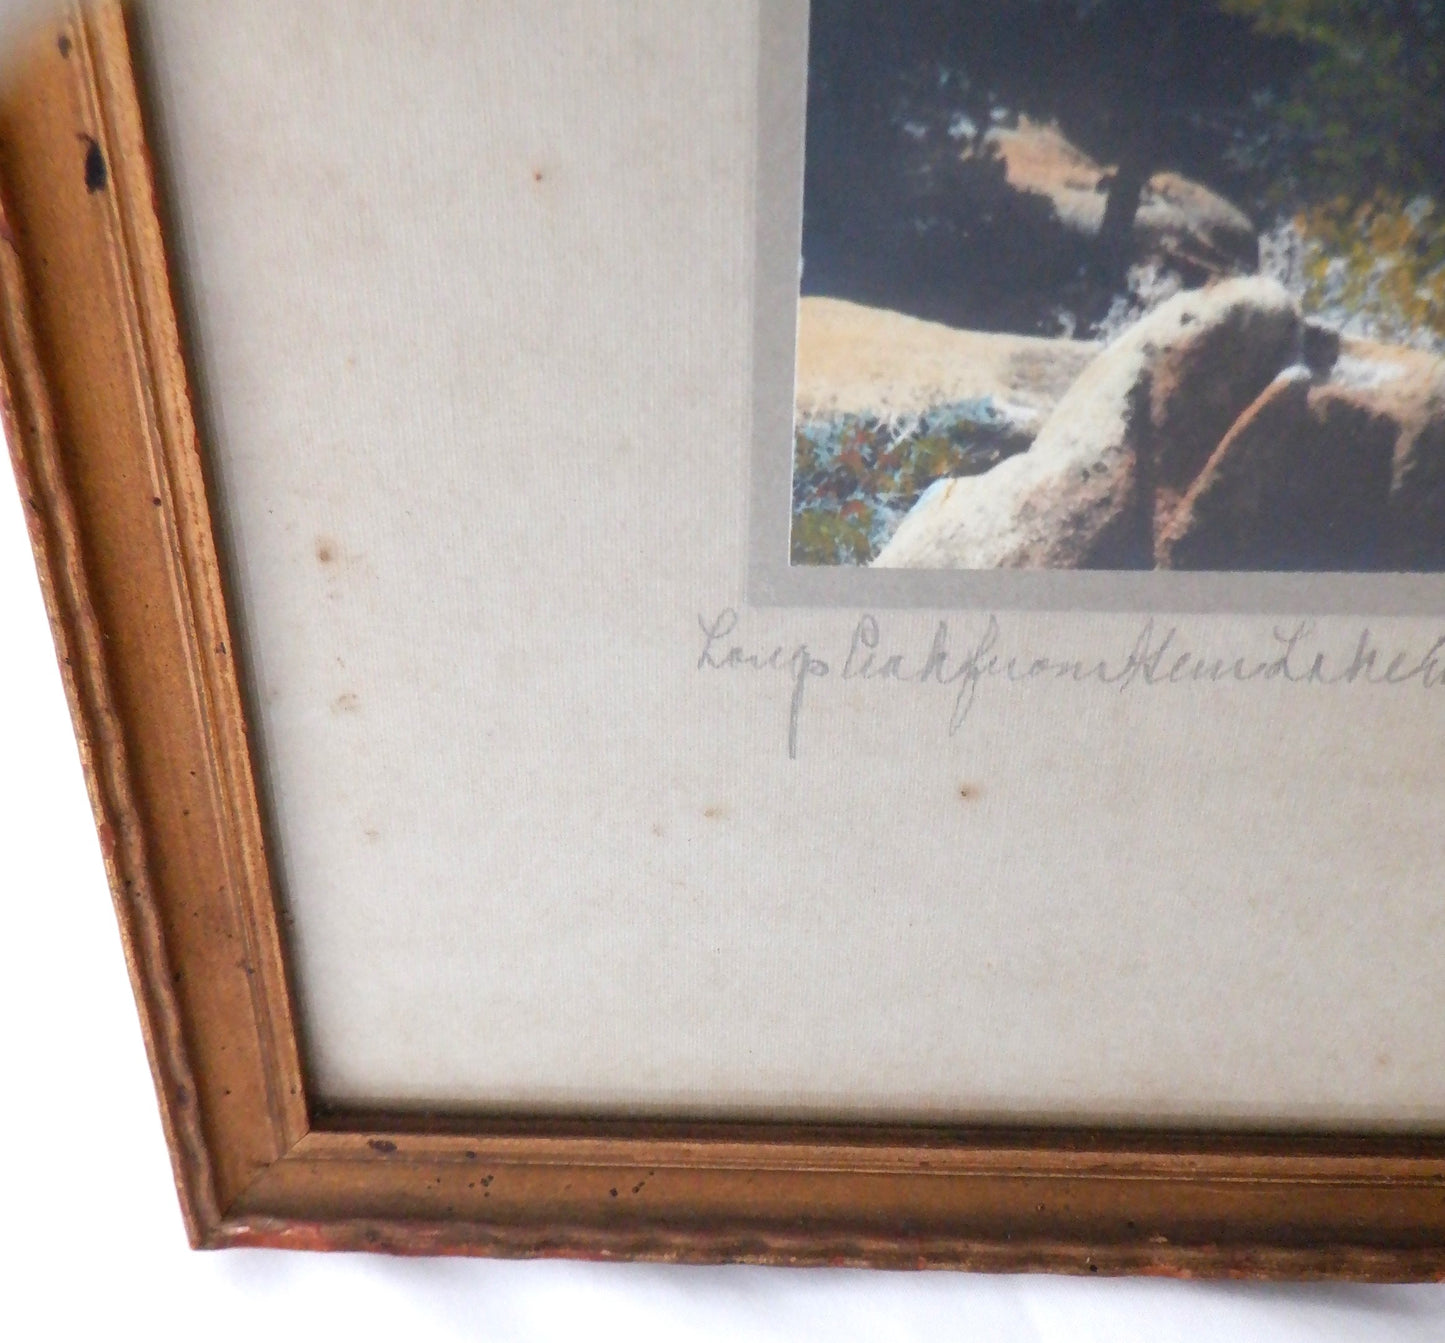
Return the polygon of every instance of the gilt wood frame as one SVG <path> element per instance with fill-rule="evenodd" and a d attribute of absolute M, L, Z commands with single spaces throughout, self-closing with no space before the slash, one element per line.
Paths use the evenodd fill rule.
<path fill-rule="evenodd" d="M 1424 1279 L 1445 1276 L 1445 1138 L 1414 1138 L 796 1125 L 523 1121 L 319 1113 L 308 1101 L 206 483 L 122 6 L 73 8 L 38 39 L 0 99 L 0 373 L 7 430 L 103 848 L 189 1234 L 193 1244 L 439 1253 L 1297 1278 Z"/>

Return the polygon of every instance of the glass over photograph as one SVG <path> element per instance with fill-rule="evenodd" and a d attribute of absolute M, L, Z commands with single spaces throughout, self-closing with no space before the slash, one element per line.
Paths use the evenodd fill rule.
<path fill-rule="evenodd" d="M 1445 0 L 813 0 L 811 22 L 791 522 L 791 564 L 926 570 L 1058 569 L 1388 573 L 1445 571 Z"/>

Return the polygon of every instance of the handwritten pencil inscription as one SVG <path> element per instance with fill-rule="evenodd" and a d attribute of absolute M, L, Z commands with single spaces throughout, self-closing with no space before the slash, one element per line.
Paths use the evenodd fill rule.
<path fill-rule="evenodd" d="M 1273 628 L 1259 648 L 1244 652 L 1192 646 L 1178 626 L 1147 618 L 1130 644 L 1107 656 L 1025 651 L 1012 645 L 997 615 L 962 622 L 939 620 L 927 645 L 899 649 L 886 642 L 879 618 L 867 613 L 858 619 L 847 642 L 834 647 L 813 642 L 752 645 L 741 632 L 742 618 L 734 607 L 713 616 L 698 616 L 701 644 L 696 666 L 700 673 L 747 673 L 777 677 L 790 691 L 787 741 L 789 757 L 797 759 L 802 718 L 811 685 L 830 680 L 946 691 L 947 733 L 955 736 L 970 719 L 984 686 L 1053 683 L 1093 684 L 1125 692 L 1205 684 L 1285 684 L 1303 687 L 1349 686 L 1435 690 L 1445 683 L 1445 633 L 1418 647 L 1391 647 L 1364 627 L 1350 643 L 1325 647 L 1315 622 L 1306 619 Z"/>

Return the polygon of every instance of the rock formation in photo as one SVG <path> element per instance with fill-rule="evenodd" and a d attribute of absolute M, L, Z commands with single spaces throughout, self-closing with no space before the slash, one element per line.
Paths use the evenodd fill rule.
<path fill-rule="evenodd" d="M 1176 172 L 1157 172 L 1144 183 L 1133 222 L 1132 261 L 1164 264 L 1195 278 L 1256 271 L 1259 265 L 1259 239 L 1250 218 L 1229 200 Z M 1048 200 L 1058 224 L 1091 240 L 1098 238 L 1104 226 L 1114 170 L 1102 167 L 1065 138 L 1057 127 L 1022 119 L 1015 128 L 995 128 L 982 137 L 981 153 L 1001 159 L 1010 188 Z"/>
<path fill-rule="evenodd" d="M 975 475 L 1030 447 L 1046 417 L 1101 348 L 1095 343 L 960 330 L 835 299 L 802 300 L 798 341 L 792 557 L 799 564 L 867 563 L 928 486 L 941 477 Z"/>
<path fill-rule="evenodd" d="M 1275 282 L 1257 277 L 1235 279 L 1178 295 L 1136 324 L 1095 358 L 1058 402 L 1029 448 L 980 475 L 938 482 L 916 503 L 873 563 L 884 568 L 1162 568 L 1208 570 L 1445 570 L 1445 361 L 1418 351 L 1340 338 L 1303 320 L 1294 300 Z"/>

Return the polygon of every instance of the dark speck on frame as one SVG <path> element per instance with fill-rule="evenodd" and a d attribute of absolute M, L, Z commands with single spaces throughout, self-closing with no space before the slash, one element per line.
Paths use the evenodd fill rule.
<path fill-rule="evenodd" d="M 81 137 L 86 149 L 84 161 L 84 180 L 88 193 L 93 194 L 105 191 L 108 185 L 108 170 L 105 157 L 97 141 L 92 137 L 86 135 Z"/>

